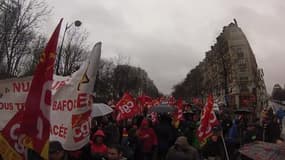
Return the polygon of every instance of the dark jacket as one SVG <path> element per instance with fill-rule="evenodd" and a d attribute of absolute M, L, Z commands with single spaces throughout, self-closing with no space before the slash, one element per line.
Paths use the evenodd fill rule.
<path fill-rule="evenodd" d="M 280 126 L 276 123 L 274 122 L 269 123 L 266 127 L 265 125 L 263 128 L 263 132 L 264 132 L 263 134 L 265 142 L 274 143 L 275 143 L 278 138 L 279 138 L 281 134 L 281 130 Z"/>
<path fill-rule="evenodd" d="M 120 132 L 118 126 L 115 124 L 110 122 L 107 126 L 105 126 L 103 130 L 104 130 L 105 136 L 106 134 L 105 141 L 106 145 L 117 144 L 119 143 L 120 137 Z"/>
<path fill-rule="evenodd" d="M 170 148 L 166 156 L 166 160 L 200 160 L 200 158 L 198 152 L 194 147 L 190 146 L 188 142 L 186 137 L 182 136 L 180 137 L 178 137 L 175 143 L 175 145 Z M 179 149 L 178 147 L 179 145 Z"/>
<path fill-rule="evenodd" d="M 164 123 L 160 123 L 155 129 L 156 135 L 157 135 L 158 143 L 158 147 L 159 151 L 165 152 L 163 151 L 167 152 L 171 145 L 174 143 L 175 139 L 172 126 L 171 125 L 166 123 L 165 121 Z"/>
<path fill-rule="evenodd" d="M 220 159 L 223 160 L 226 158 L 224 149 L 223 144 L 221 138 L 220 138 L 215 142 L 210 139 L 202 148 L 202 154 L 203 158 L 215 157 Z"/>
<path fill-rule="evenodd" d="M 187 139 L 189 143 L 189 144 L 193 145 L 194 144 L 195 130 L 197 127 L 196 122 L 191 121 L 187 120 L 186 121 L 182 121 L 181 125 L 179 126 L 180 134 L 181 135 L 187 137 Z"/>

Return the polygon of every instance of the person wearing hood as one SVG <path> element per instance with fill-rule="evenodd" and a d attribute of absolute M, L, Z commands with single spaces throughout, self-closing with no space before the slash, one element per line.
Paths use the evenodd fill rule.
<path fill-rule="evenodd" d="M 101 130 L 97 130 L 94 134 L 92 138 L 92 141 L 90 141 L 91 154 L 94 155 L 99 156 L 97 155 L 102 156 L 106 156 L 107 152 L 107 147 L 103 142 L 105 141 L 103 141 L 105 136 L 104 132 Z"/>
<path fill-rule="evenodd" d="M 149 127 L 149 123 L 147 119 L 143 119 L 140 127 L 137 132 L 138 137 L 142 144 L 142 151 L 144 159 L 145 160 L 151 160 L 153 155 L 153 151 L 154 147 L 156 147 L 158 143 L 157 137 L 153 129 Z"/>
<path fill-rule="evenodd" d="M 181 137 L 178 137 L 175 143 L 169 150 L 166 156 L 166 160 L 200 160 L 200 157 L 198 152 L 194 147 L 190 146 L 187 140 L 187 137 L 183 136 L 179 136 Z"/>

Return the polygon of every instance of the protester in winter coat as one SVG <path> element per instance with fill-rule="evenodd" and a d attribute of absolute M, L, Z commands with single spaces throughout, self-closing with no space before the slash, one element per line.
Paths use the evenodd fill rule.
<path fill-rule="evenodd" d="M 281 120 L 282 122 L 283 117 L 285 117 L 285 110 L 284 109 L 280 107 L 277 111 L 276 114 L 276 115 L 280 122 Z"/>
<path fill-rule="evenodd" d="M 72 151 L 68 151 L 69 159 L 67 160 L 89 160 L 91 159 L 90 148 L 90 144 L 86 144 L 85 146 L 78 150 Z"/>
<path fill-rule="evenodd" d="M 114 144 L 118 144 L 120 139 L 120 132 L 118 127 L 115 123 L 109 122 L 108 125 L 107 125 L 103 127 L 104 129 L 103 128 L 105 135 L 106 135 L 105 140 L 106 145 Z"/>
<path fill-rule="evenodd" d="M 169 150 L 166 156 L 166 160 L 200 160 L 200 158 L 198 152 L 194 147 L 190 146 L 188 142 L 186 137 L 182 136 L 178 137 L 174 145 Z"/>
<path fill-rule="evenodd" d="M 246 130 L 244 135 L 243 138 L 243 143 L 241 144 L 245 144 L 250 143 L 256 141 L 261 141 L 262 139 L 262 131 L 261 126 L 260 128 L 257 124 L 253 123 L 249 123 Z"/>
<path fill-rule="evenodd" d="M 172 126 L 171 125 L 170 121 L 168 121 L 168 117 L 162 116 L 160 120 L 160 123 L 156 126 L 155 130 L 158 140 L 158 154 L 159 158 L 157 159 L 162 159 L 164 160 L 167 152 L 171 145 L 174 143 L 175 139 L 173 130 L 174 130 Z"/>
<path fill-rule="evenodd" d="M 224 160 L 226 156 L 225 157 L 225 152 L 223 144 L 220 136 L 215 134 L 213 134 L 205 145 L 205 146 L 202 147 L 202 154 L 203 158 L 219 160 Z"/>
<path fill-rule="evenodd" d="M 285 139 L 285 118 L 283 118 L 281 122 L 282 122 L 282 127 L 280 128 L 282 128 L 280 136 L 282 139 Z"/>
<path fill-rule="evenodd" d="M 226 135 L 229 131 L 232 126 L 233 125 L 232 120 L 229 114 L 228 113 L 224 113 L 226 114 L 221 115 L 221 118 L 220 122 L 221 120 L 221 125 L 223 129 L 223 135 Z"/>
<path fill-rule="evenodd" d="M 262 136 L 264 138 L 262 138 L 265 142 L 274 143 L 275 143 L 275 141 L 279 138 L 281 134 L 281 130 L 280 125 L 276 122 L 278 121 L 273 121 L 276 120 L 276 117 L 270 116 L 272 117 L 268 116 L 268 118 L 264 119 L 263 122 L 262 127 L 263 127 L 262 131 L 263 129 Z"/>
<path fill-rule="evenodd" d="M 137 128 L 136 126 L 131 127 L 128 131 L 125 129 L 123 129 L 122 138 L 123 136 L 122 140 L 121 145 L 122 143 L 123 153 L 124 157 L 125 157 L 129 160 L 139 160 L 142 156 L 141 152 L 142 148 L 140 141 L 137 136 L 136 134 Z"/>
<path fill-rule="evenodd" d="M 101 130 L 97 130 L 94 134 L 92 138 L 92 141 L 90 141 L 91 154 L 93 155 L 106 156 L 107 152 L 107 147 L 103 142 L 103 140 L 105 136 L 104 132 Z"/>
<path fill-rule="evenodd" d="M 181 125 L 179 127 L 179 132 L 180 136 L 184 136 L 187 137 L 188 143 L 192 145 L 193 145 L 194 141 L 195 133 L 195 131 L 197 127 L 196 123 L 193 119 L 194 113 L 190 112 L 186 112 L 185 114 L 184 112 L 184 116 L 185 120 L 181 122 Z"/>
<path fill-rule="evenodd" d="M 228 143 L 232 144 L 230 145 L 235 145 L 239 143 L 239 139 L 238 139 L 239 137 L 237 120 L 233 120 L 232 126 L 230 128 L 227 134 L 227 139 Z"/>
<path fill-rule="evenodd" d="M 49 144 L 49 159 L 52 160 L 68 160 L 68 156 L 66 152 L 64 150 L 61 144 L 59 143 L 61 142 L 55 141 L 51 141 Z"/>
<path fill-rule="evenodd" d="M 149 127 L 149 123 L 147 119 L 143 119 L 140 127 L 137 132 L 138 137 L 142 144 L 142 151 L 144 159 L 145 160 L 151 160 L 153 155 L 153 149 L 157 146 L 158 142 L 157 141 L 157 137 L 153 129 Z"/>
<path fill-rule="evenodd" d="M 125 156 L 124 158 L 123 156 L 122 147 L 119 145 L 111 145 L 108 147 L 107 160 L 126 160 Z"/>

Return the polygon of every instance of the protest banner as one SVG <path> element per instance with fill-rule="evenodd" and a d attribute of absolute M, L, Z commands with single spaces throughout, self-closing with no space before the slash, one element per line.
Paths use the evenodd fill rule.
<path fill-rule="evenodd" d="M 101 54 L 101 42 L 98 42 L 93 48 L 88 59 L 82 64 L 78 71 L 77 71 L 70 76 L 63 77 L 54 75 L 54 80 L 51 86 L 52 92 L 52 99 L 50 111 L 50 140 L 55 140 L 61 142 L 65 150 L 77 150 L 81 148 L 89 142 L 89 134 L 91 105 L 93 97 L 91 95 L 93 91 L 96 75 Z M 25 101 L 31 85 L 32 77 L 25 77 L 23 78 L 18 78 L 3 80 L 0 81 L 0 131 L 2 132 L 3 129 L 13 117 L 16 113 L 25 111 Z"/>

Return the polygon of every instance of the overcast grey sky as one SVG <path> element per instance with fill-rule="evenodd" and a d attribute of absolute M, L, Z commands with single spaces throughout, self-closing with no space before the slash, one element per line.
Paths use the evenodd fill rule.
<path fill-rule="evenodd" d="M 130 57 L 132 65 L 139 66 L 146 70 L 161 92 L 166 93 L 171 93 L 173 85 L 183 80 L 188 72 L 200 62 L 205 56 L 205 52 L 215 43 L 215 39 L 222 30 L 222 27 L 229 24 L 235 18 L 247 37 L 255 54 L 258 66 L 264 69 L 266 86 L 270 93 L 275 83 L 285 84 L 285 75 L 284 71 L 285 67 L 285 23 L 284 19 L 285 13 L 285 0 L 240 0 L 238 1 L 230 0 L 135 0 L 48 0 L 49 5 L 54 8 L 51 17 L 47 20 L 51 32 L 62 16 L 66 22 L 71 22 L 78 19 L 82 21 L 84 27 L 89 33 L 89 42 L 93 44 L 98 41 L 103 41 L 102 57 L 107 58 L 114 57 L 119 54 Z"/>

